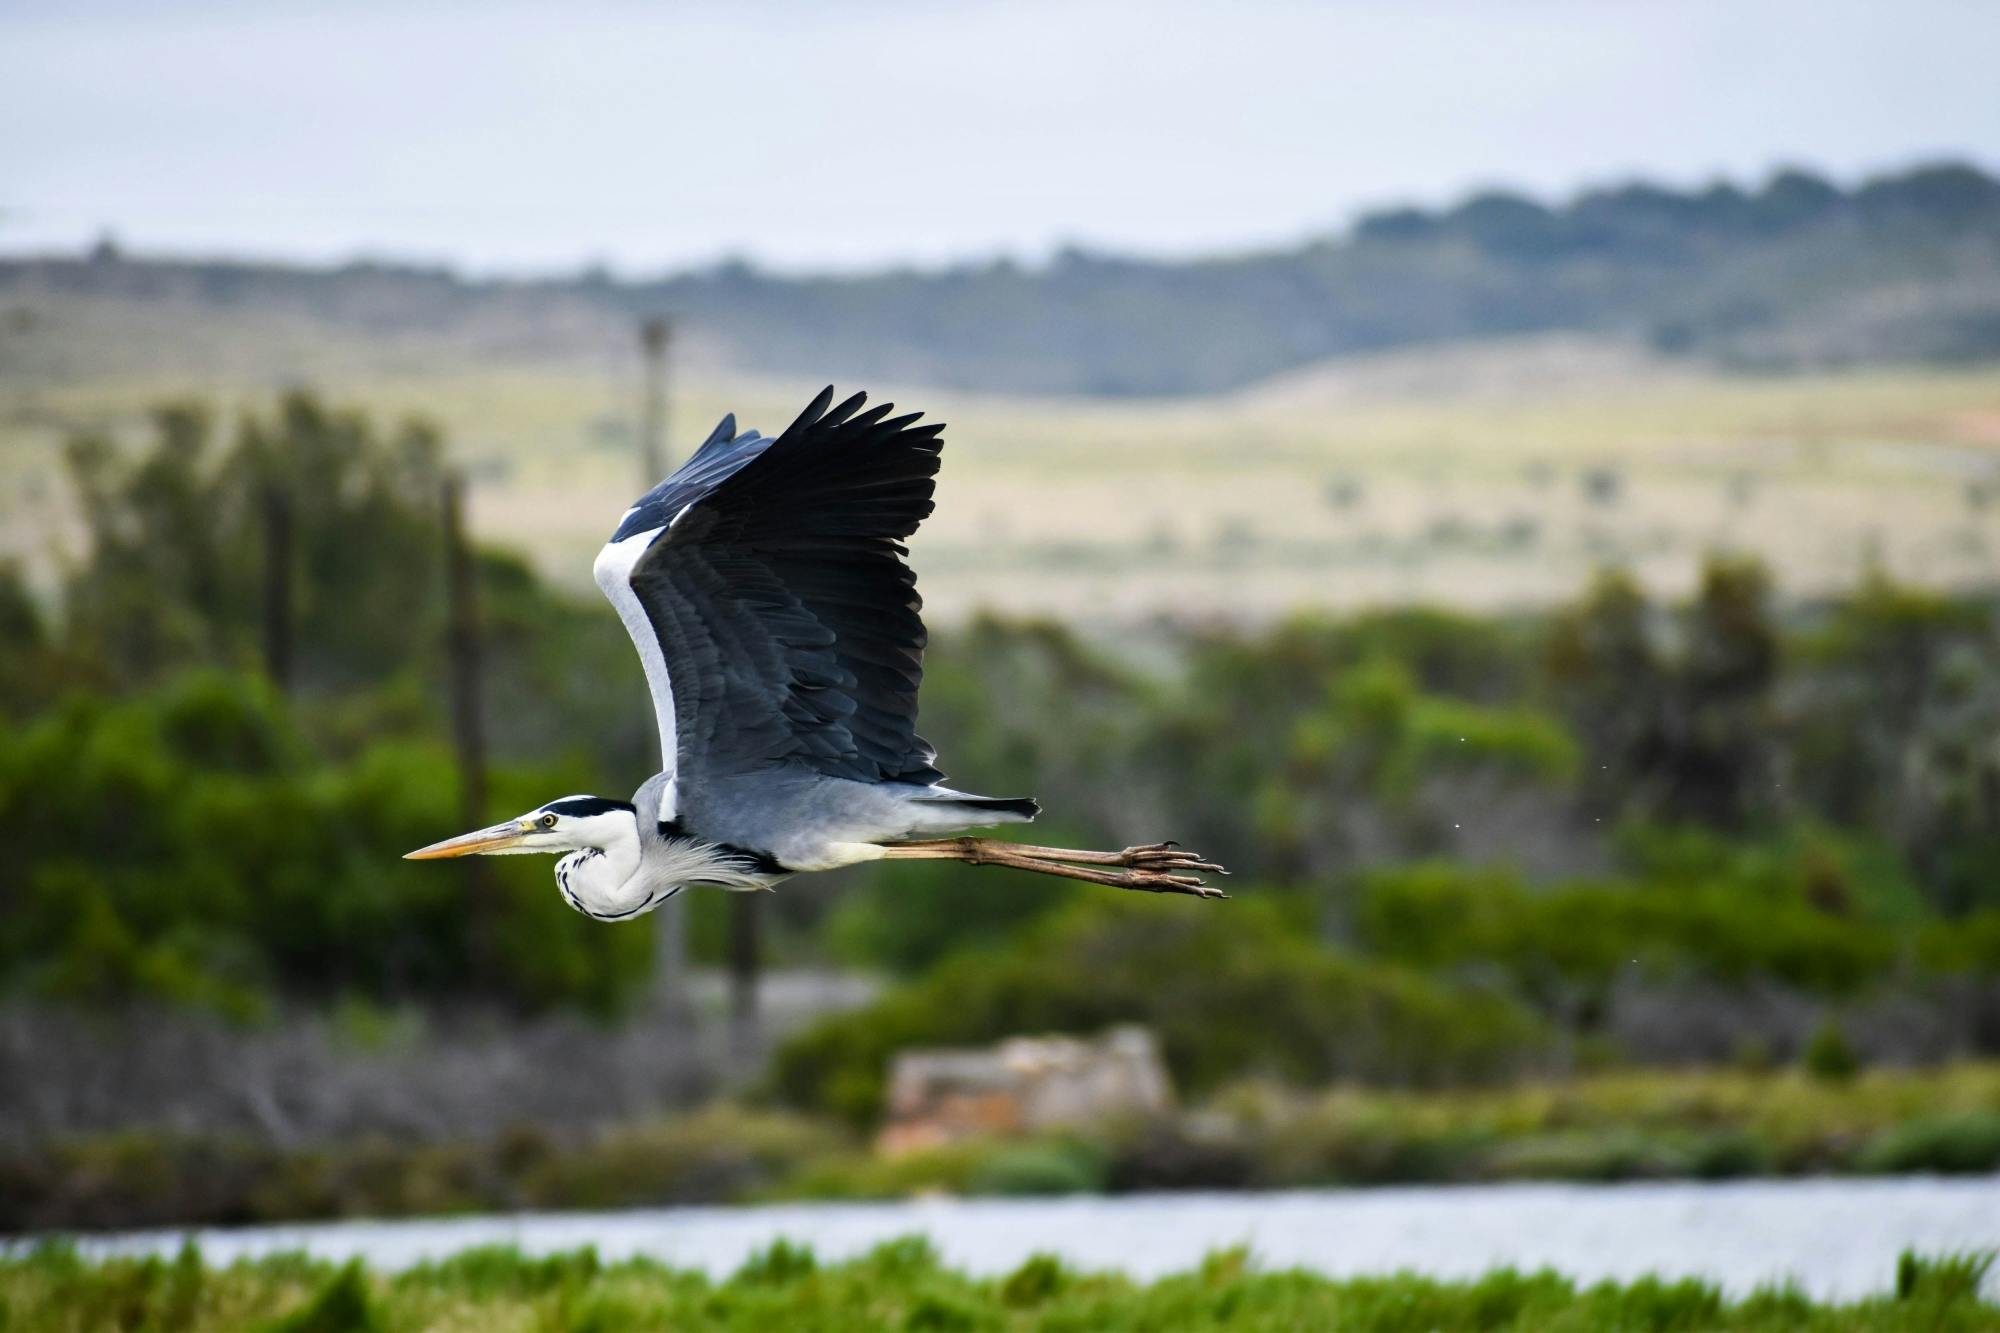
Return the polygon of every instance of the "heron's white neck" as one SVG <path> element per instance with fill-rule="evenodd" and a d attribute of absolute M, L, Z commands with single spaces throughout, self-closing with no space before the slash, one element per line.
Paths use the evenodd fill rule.
<path fill-rule="evenodd" d="M 572 907 L 594 918 L 616 920 L 641 914 L 658 900 L 658 894 L 639 872 L 642 858 L 636 817 L 628 810 L 594 819 L 591 834 L 593 844 L 562 857 L 555 865 L 560 890 Z"/>

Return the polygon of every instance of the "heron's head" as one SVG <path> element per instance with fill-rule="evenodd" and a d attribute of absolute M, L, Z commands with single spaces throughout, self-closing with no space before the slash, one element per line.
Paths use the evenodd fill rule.
<path fill-rule="evenodd" d="M 431 859 L 463 856 L 567 852 L 591 848 L 608 849 L 633 838 L 637 827 L 634 806 L 628 802 L 578 794 L 551 801 L 516 818 L 406 853 L 405 859 Z"/>

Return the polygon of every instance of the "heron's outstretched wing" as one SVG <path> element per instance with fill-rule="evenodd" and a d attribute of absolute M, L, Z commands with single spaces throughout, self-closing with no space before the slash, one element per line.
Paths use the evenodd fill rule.
<path fill-rule="evenodd" d="M 930 513 L 943 425 L 916 426 L 920 413 L 889 419 L 890 404 L 862 413 L 863 394 L 831 407 L 831 386 L 777 439 L 737 433 L 727 419 L 685 466 L 633 507 L 595 563 L 596 578 L 618 609 L 646 664 L 670 773 L 719 777 L 792 762 L 824 774 L 864 781 L 938 782 L 933 750 L 914 731 L 925 631 L 902 540 Z"/>
<path fill-rule="evenodd" d="M 685 465 L 633 504 L 593 563 L 593 577 L 613 605 L 639 653 L 647 678 L 660 735 L 663 769 L 671 774 L 677 763 L 676 711 L 666 658 L 647 613 L 630 582 L 634 566 L 679 513 L 762 452 L 774 441 L 752 430 L 738 434 L 733 414 L 726 416 Z"/>

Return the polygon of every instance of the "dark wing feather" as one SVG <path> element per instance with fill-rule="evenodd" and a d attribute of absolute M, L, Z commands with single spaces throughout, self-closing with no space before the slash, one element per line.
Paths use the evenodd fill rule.
<path fill-rule="evenodd" d="M 705 464 L 709 445 L 647 499 L 636 532 L 667 524 L 631 569 L 629 581 L 660 645 L 669 672 L 677 730 L 677 771 L 691 777 L 739 773 L 796 762 L 826 775 L 865 781 L 937 782 L 933 749 L 914 732 L 926 632 L 902 542 L 932 510 L 942 424 L 918 426 L 919 413 L 889 419 L 889 404 L 863 413 L 860 393 L 832 408 L 830 387 L 780 436 L 747 452 L 733 442 Z"/>
<path fill-rule="evenodd" d="M 688 503 L 706 494 L 774 442 L 754 430 L 738 433 L 734 413 L 727 415 L 684 465 L 633 504 L 610 539 L 615 543 L 643 532 L 665 528 Z"/>

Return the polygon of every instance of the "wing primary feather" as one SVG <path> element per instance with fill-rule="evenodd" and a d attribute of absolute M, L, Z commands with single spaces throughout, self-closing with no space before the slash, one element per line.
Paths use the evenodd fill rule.
<path fill-rule="evenodd" d="M 698 452 L 717 444 L 733 440 L 737 434 L 736 420 L 733 412 L 725 415 L 699 448 Z"/>
<path fill-rule="evenodd" d="M 857 392 L 826 413 L 816 425 L 823 429 L 830 429 L 844 425 L 852 425 L 849 420 L 867 401 L 866 392 Z"/>
<path fill-rule="evenodd" d="M 784 433 L 785 437 L 804 430 L 819 420 L 826 412 L 833 399 L 835 387 L 829 383 L 812 401 L 808 406 Z"/>

